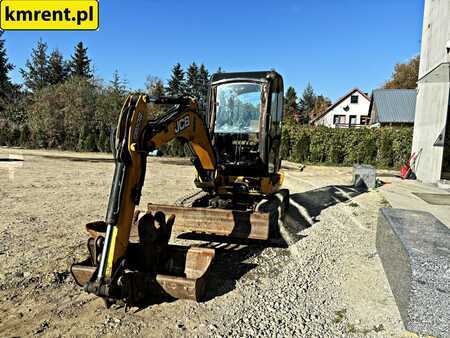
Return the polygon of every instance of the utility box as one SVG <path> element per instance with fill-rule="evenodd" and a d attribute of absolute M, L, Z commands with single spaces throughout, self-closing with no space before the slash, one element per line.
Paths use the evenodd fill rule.
<path fill-rule="evenodd" d="M 358 164 L 353 166 L 353 186 L 357 188 L 375 189 L 377 180 L 376 175 L 376 167 L 369 165 L 362 165 Z"/>

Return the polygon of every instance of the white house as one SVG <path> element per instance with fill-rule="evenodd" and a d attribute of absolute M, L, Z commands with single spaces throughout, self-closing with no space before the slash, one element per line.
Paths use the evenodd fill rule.
<path fill-rule="evenodd" d="M 371 100 L 369 96 L 356 87 L 350 91 L 309 123 L 312 125 L 319 126 L 321 125 L 334 128 L 345 128 L 366 126 L 370 124 L 369 109 Z"/>

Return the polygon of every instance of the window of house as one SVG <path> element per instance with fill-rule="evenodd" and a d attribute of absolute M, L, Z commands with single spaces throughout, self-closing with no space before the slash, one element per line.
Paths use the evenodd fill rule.
<path fill-rule="evenodd" d="M 357 95 L 352 95 L 351 98 L 351 104 L 357 104 L 359 101 L 359 96 Z"/>
<path fill-rule="evenodd" d="M 350 125 L 356 125 L 357 123 L 357 119 L 356 115 L 351 115 L 350 118 Z"/>
<path fill-rule="evenodd" d="M 334 122 L 335 126 L 337 124 L 345 124 L 346 118 L 346 116 L 344 115 L 334 115 Z"/>
<path fill-rule="evenodd" d="M 360 117 L 360 124 L 363 125 L 369 125 L 370 121 L 370 117 L 366 115 L 364 115 Z"/>

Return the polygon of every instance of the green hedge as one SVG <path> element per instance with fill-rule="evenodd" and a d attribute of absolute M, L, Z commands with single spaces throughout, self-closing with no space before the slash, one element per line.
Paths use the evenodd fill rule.
<path fill-rule="evenodd" d="M 381 167 L 397 167 L 410 156 L 411 150 L 413 127 L 397 127 L 353 129 L 338 129 L 323 127 L 312 127 L 304 126 L 291 122 L 285 122 L 283 130 L 281 148 L 281 155 L 283 159 L 304 163 L 341 165 L 350 166 L 357 163 L 371 164 Z M 55 144 L 49 143 L 48 130 L 32 129 L 25 125 L 20 126 L 0 119 L 0 146 L 21 146 L 35 148 L 56 148 Z M 89 132 L 82 127 L 76 150 L 93 151 L 109 151 L 109 131 Z M 177 140 L 173 140 L 160 149 L 165 156 L 190 156 L 190 152 L 186 145 Z M 84 137 L 85 132 L 90 137 Z"/>
<path fill-rule="evenodd" d="M 336 128 L 302 126 L 294 123 L 286 122 L 283 129 L 281 153 L 282 158 L 296 162 L 309 163 L 320 163 L 340 165 L 351 165 L 359 163 L 372 164 L 381 167 L 397 167 L 405 160 L 409 158 L 411 151 L 413 127 L 405 127 L 361 128 L 340 129 Z"/>

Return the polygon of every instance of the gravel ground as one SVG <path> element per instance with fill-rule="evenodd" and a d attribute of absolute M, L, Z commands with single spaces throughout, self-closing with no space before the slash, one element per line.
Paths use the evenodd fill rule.
<path fill-rule="evenodd" d="M 286 247 L 248 246 L 223 246 L 217 250 L 217 259 L 212 269 L 205 302 L 200 303 L 184 300 L 155 304 L 143 309 L 105 309 L 101 300 L 85 293 L 75 285 L 68 273 L 69 265 L 85 256 L 85 242 L 84 223 L 104 218 L 113 166 L 103 155 L 34 151 L 24 153 L 24 162 L 12 174 L 0 165 L 0 333 L 2 337 L 35 335 L 56 336 L 78 335 L 145 336 L 165 337 L 180 336 L 294 336 L 317 337 L 361 336 L 394 337 L 407 336 L 376 252 L 375 239 L 377 211 L 387 203 L 378 191 L 361 192 L 348 187 L 351 180 L 351 168 L 307 167 L 302 172 L 291 166 L 284 170 L 286 177 L 285 187 L 289 189 L 292 197 L 288 224 L 281 230 L 287 243 Z M 142 202 L 173 204 L 178 198 L 193 192 L 193 169 L 180 159 L 150 159 Z M 2 148 L 0 158 L 18 151 Z M 73 156 L 84 159 L 74 161 Z"/>

